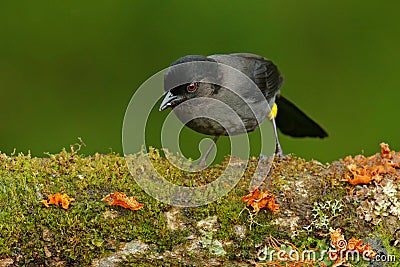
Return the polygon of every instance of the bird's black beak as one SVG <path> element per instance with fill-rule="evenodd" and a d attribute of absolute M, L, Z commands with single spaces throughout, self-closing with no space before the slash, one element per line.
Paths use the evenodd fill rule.
<path fill-rule="evenodd" d="M 165 93 L 164 98 L 159 108 L 159 111 L 162 111 L 169 107 L 171 107 L 178 98 L 178 97 L 174 95 L 169 91 Z"/>

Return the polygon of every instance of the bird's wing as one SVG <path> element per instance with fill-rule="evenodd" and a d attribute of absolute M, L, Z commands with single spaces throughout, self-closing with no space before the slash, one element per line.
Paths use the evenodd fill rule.
<path fill-rule="evenodd" d="M 256 84 L 267 98 L 268 100 L 274 97 L 278 92 L 283 82 L 283 77 L 280 73 L 276 65 L 270 60 L 261 56 L 255 54 L 247 53 L 237 53 L 229 55 L 235 56 L 247 59 L 253 63 L 248 66 L 252 69 L 251 78 Z"/>
<path fill-rule="evenodd" d="M 292 103 L 288 100 L 282 96 L 278 96 L 275 101 L 276 101 L 278 107 L 278 111 L 276 119 L 276 123 L 281 132 L 287 135 L 294 137 L 318 137 L 323 138 L 328 136 L 327 132 Z"/>

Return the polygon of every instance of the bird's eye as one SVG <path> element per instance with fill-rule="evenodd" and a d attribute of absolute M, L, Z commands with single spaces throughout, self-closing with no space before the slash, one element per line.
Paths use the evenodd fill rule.
<path fill-rule="evenodd" d="M 198 83 L 197 82 L 193 82 L 191 83 L 187 86 L 187 90 L 188 92 L 192 92 L 196 91 L 198 87 Z"/>

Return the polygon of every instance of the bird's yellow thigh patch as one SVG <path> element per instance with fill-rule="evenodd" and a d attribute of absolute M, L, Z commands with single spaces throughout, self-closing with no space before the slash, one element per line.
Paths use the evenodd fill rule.
<path fill-rule="evenodd" d="M 271 110 L 271 111 L 268 116 L 268 117 L 270 120 L 274 118 L 276 118 L 278 112 L 278 108 L 276 104 L 275 102 Z"/>

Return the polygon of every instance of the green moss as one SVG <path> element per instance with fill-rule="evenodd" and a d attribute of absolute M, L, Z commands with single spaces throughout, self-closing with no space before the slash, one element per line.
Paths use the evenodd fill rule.
<path fill-rule="evenodd" d="M 182 229 L 170 229 L 164 213 L 171 210 L 172 206 L 160 202 L 151 197 L 138 186 L 127 168 L 125 158 L 113 153 L 106 155 L 83 156 L 78 153 L 80 146 L 76 145 L 69 150 L 64 149 L 58 154 L 49 154 L 47 158 L 33 158 L 29 155 L 18 154 L 10 156 L 0 153 L 0 259 L 12 258 L 15 265 L 42 265 L 50 262 L 78 266 L 88 265 L 94 259 L 101 258 L 116 252 L 128 242 L 139 240 L 145 243 L 154 245 L 152 252 L 158 254 L 171 251 L 191 242 L 190 235 L 200 237 L 202 233 L 196 223 L 211 216 L 217 216 L 218 225 L 210 236 L 211 240 L 217 240 L 222 243 L 227 255 L 219 258 L 222 263 L 232 261 L 247 261 L 256 257 L 259 244 L 265 244 L 267 237 L 272 237 L 282 240 L 291 240 L 298 248 L 302 249 L 329 244 L 327 233 L 299 231 L 294 237 L 290 229 L 276 223 L 280 215 L 262 211 L 253 217 L 244 209 L 244 203 L 241 198 L 249 192 L 249 183 L 255 171 L 257 159 L 253 158 L 247 164 L 245 173 L 235 188 L 219 200 L 206 205 L 194 208 L 180 208 L 177 217 L 186 227 Z M 310 223 L 313 203 L 343 199 L 348 193 L 347 185 L 341 183 L 333 187 L 332 180 L 339 181 L 341 174 L 326 165 L 293 157 L 275 161 L 270 175 L 263 186 L 276 195 L 282 213 L 292 211 L 293 215 L 281 217 L 288 219 L 297 217 L 298 230 Z M 183 171 L 170 165 L 157 151 L 152 149 L 149 155 L 155 168 L 172 182 L 183 186 L 197 186 L 206 184 L 216 179 L 224 170 L 228 163 L 228 159 L 203 171 L 192 173 Z M 351 237 L 357 230 L 361 238 L 375 230 L 389 248 L 390 237 L 383 227 L 372 229 L 366 226 L 359 228 L 353 225 L 360 225 L 354 208 L 347 203 L 346 209 L 342 212 L 332 215 L 336 219 L 331 221 L 330 226 L 343 228 L 345 235 Z M 101 199 L 106 195 L 115 191 L 123 192 L 129 196 L 134 196 L 139 202 L 144 204 L 144 208 L 136 211 L 110 206 Z M 146 259 L 129 255 L 124 258 L 124 266 L 182 266 L 174 257 L 152 258 Z M 65 193 L 75 199 L 68 210 L 55 206 L 46 207 L 40 203 L 48 194 Z M 214 257 L 207 248 L 201 248 L 195 253 L 187 251 L 183 254 L 194 262 L 200 261 L 198 251 L 203 259 Z M 239 237 L 234 228 L 239 225 L 246 227 L 246 238 Z M 143 169 L 137 175 L 148 175 L 144 165 Z M 143 155 L 138 154 L 133 164 L 138 163 Z M 396 254 L 396 248 L 389 251 Z M 308 196 L 300 196 L 308 191 Z"/>

